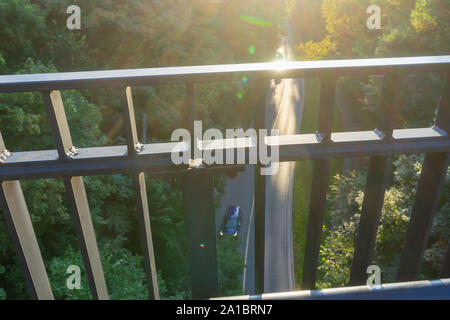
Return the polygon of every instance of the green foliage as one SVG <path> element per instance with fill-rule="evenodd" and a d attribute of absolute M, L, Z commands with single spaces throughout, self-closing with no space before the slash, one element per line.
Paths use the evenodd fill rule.
<path fill-rule="evenodd" d="M 46 111 L 43 102 L 42 95 L 38 92 L 28 92 L 22 93 L 0 94 L 0 126 L 2 129 L 2 134 L 6 144 L 11 151 L 40 150 L 51 149 L 55 148 Z M 100 132 L 100 127 L 101 115 L 97 107 L 87 101 L 85 97 L 78 92 L 71 90 L 62 92 L 62 96 L 64 103 L 66 113 L 75 145 L 79 147 L 84 147 L 102 144 L 104 139 Z M 35 62 L 30 58 L 25 63 L 23 67 L 18 73 L 23 74 L 46 73 L 57 72 L 53 66 L 47 66 L 39 62 Z"/>
<path fill-rule="evenodd" d="M 328 37 L 319 42 L 315 42 L 311 40 L 304 43 L 300 43 L 296 49 L 300 59 L 309 61 L 312 60 L 320 60 L 330 55 L 334 49 L 333 48 L 333 44 Z"/>
<path fill-rule="evenodd" d="M 6 300 L 7 295 L 6 294 L 5 290 L 2 288 L 0 288 L 0 300 Z"/>
<path fill-rule="evenodd" d="M 323 20 L 314 22 L 314 26 L 326 25 L 326 32 L 320 37 L 306 38 L 296 47 L 298 58 L 311 60 L 433 55 L 450 54 L 449 18 L 450 1 L 446 0 L 384 0 L 374 3 L 368 0 L 322 0 L 320 12 Z M 344 286 L 348 284 L 355 237 L 360 215 L 364 189 L 364 171 L 359 167 L 357 171 L 335 176 L 336 181 L 332 184 L 328 201 L 329 215 L 321 248 L 318 272 L 318 287 Z M 372 263 L 379 265 L 382 271 L 382 282 L 390 282 L 394 281 L 399 262 L 403 241 L 409 218 L 418 177 L 421 167 L 422 158 L 401 156 L 393 163 L 394 171 L 391 183 L 386 191 L 384 204 Z M 398 105 L 399 112 L 395 120 L 395 128 L 428 127 L 433 125 L 443 85 L 443 74 L 424 73 L 400 77 L 400 88 Z M 375 126 L 375 120 L 380 104 L 382 77 L 372 76 L 370 77 L 351 77 L 341 78 L 338 88 L 345 103 L 351 106 L 352 116 L 360 127 L 366 130 Z M 449 233 L 448 176 L 447 178 L 440 206 L 433 223 L 432 231 L 426 251 L 420 278 L 425 279 L 437 278 L 448 245 Z M 381 30 L 369 30 L 366 26 L 367 19 L 366 8 L 373 3 L 381 7 Z M 311 16 L 318 16 L 319 10 L 316 6 Z M 302 262 L 301 254 L 297 251 L 296 259 Z"/>
<path fill-rule="evenodd" d="M 364 58 L 394 56 L 446 54 L 450 53 L 449 40 L 449 26 L 448 15 L 450 8 L 450 4 L 448 0 L 433 1 L 429 0 L 401 0 L 397 1 L 383 0 L 376 3 L 381 9 L 381 30 L 371 30 L 367 28 L 366 22 L 369 17 L 365 10 L 373 3 L 369 0 L 323 0 L 321 8 L 322 20 L 326 25 L 327 32 L 322 39 L 331 39 L 334 50 L 328 57 L 336 56 L 340 58 Z M 314 14 L 319 13 L 317 7 Z"/>
<path fill-rule="evenodd" d="M 401 0 L 395 1 L 383 0 L 376 3 L 381 9 L 381 30 L 371 30 L 367 28 L 366 22 L 369 17 L 365 10 L 373 3 L 369 0 L 323 0 L 321 6 L 322 22 L 326 25 L 327 33 L 320 39 L 300 43 L 297 47 L 297 54 L 300 59 L 314 60 L 321 59 L 336 59 L 434 55 L 450 54 L 450 37 L 449 26 L 450 0 Z M 414 127 L 431 125 L 434 112 L 438 103 L 443 81 L 442 75 L 432 74 L 415 74 L 407 77 L 402 77 L 400 86 L 399 115 L 396 123 L 402 126 Z M 374 126 L 373 121 L 380 96 L 381 82 L 370 77 L 351 81 L 340 88 L 346 100 L 352 101 L 353 113 L 364 123 L 362 127 L 366 128 Z M 319 13 L 317 7 L 314 14 Z"/>
<path fill-rule="evenodd" d="M 0 300 L 6 300 L 6 296 L 7 297 L 6 293 L 4 289 L 0 287 Z M 5 268 L 4 267 L 0 265 L 0 274 L 3 274 L 5 272 Z"/>
<path fill-rule="evenodd" d="M 40 13 L 39 8 L 31 4 L 30 0 L 9 0 L 0 2 L 0 37 L 1 41 L 0 50 L 4 59 L 8 62 L 7 71 L 16 71 L 11 67 L 19 65 L 28 57 L 33 57 L 37 53 L 33 50 L 46 40 L 40 37 L 45 34 L 45 19 Z"/>
<path fill-rule="evenodd" d="M 1 53 L 0 51 L 0 73 L 3 73 L 3 68 L 5 67 L 6 63 L 6 62 Z"/>
<path fill-rule="evenodd" d="M 224 239 L 219 240 L 217 244 L 217 257 L 219 272 L 219 296 L 227 296 L 242 295 L 242 282 L 240 278 L 242 274 L 245 264 L 240 252 L 241 239 L 237 239 L 230 237 L 224 237 Z"/>
<path fill-rule="evenodd" d="M 412 25 L 416 31 L 422 33 L 426 32 L 430 32 L 437 27 L 438 24 L 435 17 L 433 17 L 431 10 L 431 5 L 432 5 L 429 1 L 425 0 L 416 1 L 415 9 L 411 13 L 411 17 L 410 15 Z"/>
<path fill-rule="evenodd" d="M 318 287 L 322 288 L 344 286 L 348 285 L 351 264 L 364 193 L 365 178 L 362 170 L 350 172 L 346 175 L 336 175 L 328 199 L 330 222 L 325 229 L 323 241 L 321 245 L 318 273 Z M 410 156 L 400 155 L 393 163 L 394 170 L 391 182 L 386 190 L 384 202 L 374 250 L 372 263 L 380 266 L 382 273 L 382 283 L 394 282 L 398 267 L 405 234 L 409 222 L 412 205 L 421 170 L 422 156 Z M 449 193 L 443 193 L 443 197 L 434 221 L 431 236 L 426 250 L 425 259 L 421 275 L 421 279 L 433 279 L 438 277 L 441 265 L 447 248 L 449 236 L 449 217 L 448 213 L 450 201 Z M 444 191 L 450 189 L 450 179 L 447 174 Z"/>
<path fill-rule="evenodd" d="M 450 1 L 446 0 L 417 0 L 415 6 L 410 15 L 410 22 L 421 41 L 426 43 L 426 45 L 431 47 L 435 52 L 439 54 L 442 52 L 446 53 L 450 52 L 449 34 L 450 30 L 450 23 L 448 18 L 450 13 Z"/>
<path fill-rule="evenodd" d="M 320 250 L 318 270 L 318 288 L 345 286 L 349 278 L 351 263 L 354 251 L 354 240 L 360 214 L 360 207 L 362 202 L 365 177 L 361 172 L 351 171 L 345 175 L 335 174 L 327 200 L 327 205 L 329 216 L 329 220 L 324 227 L 324 235 Z"/>
<path fill-rule="evenodd" d="M 402 79 L 401 86 L 399 105 L 401 111 L 397 121 L 400 127 L 431 127 L 434 123 L 435 117 L 441 96 L 444 79 L 442 74 L 427 73 L 425 74 L 420 74 L 410 75 Z"/>
<path fill-rule="evenodd" d="M 181 189 L 177 183 L 171 183 L 167 181 L 151 181 L 148 185 L 147 192 L 151 219 L 152 233 L 155 250 L 156 267 L 161 271 L 161 275 L 165 280 L 167 288 L 167 297 L 182 298 L 187 299 L 190 295 L 190 285 L 188 269 L 188 262 L 184 216 L 182 206 L 182 198 Z"/>
<path fill-rule="evenodd" d="M 123 299 L 148 299 L 148 295 L 142 257 L 133 254 L 128 250 L 122 247 L 124 239 L 117 239 L 100 242 L 99 248 L 100 252 L 109 295 L 110 299 L 114 300 Z M 53 258 L 48 269 L 49 276 L 55 299 L 84 300 L 91 299 L 91 295 L 83 262 L 80 252 L 68 247 L 65 251 L 63 256 Z M 66 283 L 67 279 L 71 274 L 66 272 L 69 265 L 76 265 L 80 267 L 81 271 L 81 289 L 68 289 Z"/>

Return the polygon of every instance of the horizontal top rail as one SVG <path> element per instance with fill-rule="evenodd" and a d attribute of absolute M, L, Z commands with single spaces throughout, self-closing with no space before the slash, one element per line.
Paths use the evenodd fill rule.
<path fill-rule="evenodd" d="M 142 86 L 164 84 L 196 82 L 216 82 L 240 80 L 242 76 L 260 78 L 293 78 L 316 77 L 326 75 L 382 74 L 392 72 L 432 72 L 445 71 L 450 65 L 450 54 L 440 56 L 410 57 L 341 60 L 309 61 L 284 61 L 261 63 L 211 65 L 134 69 L 53 73 L 18 75 L 6 75 L 0 76 L 0 92 L 17 92 L 74 89 L 97 88 L 128 86 Z"/>

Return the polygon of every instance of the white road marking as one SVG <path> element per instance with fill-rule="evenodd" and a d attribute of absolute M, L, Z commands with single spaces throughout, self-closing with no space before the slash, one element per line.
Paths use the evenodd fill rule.
<path fill-rule="evenodd" d="M 280 107 L 273 123 L 273 125 L 272 129 L 275 129 L 277 121 L 278 121 L 279 116 L 281 113 L 283 109 L 285 104 L 284 102 L 287 92 L 288 89 L 287 88 L 286 83 L 288 79 L 285 79 L 284 82 L 283 93 L 280 104 Z"/>
<path fill-rule="evenodd" d="M 246 243 L 245 252 L 245 258 L 244 262 L 245 264 L 243 272 L 243 292 L 245 292 L 246 274 L 247 268 L 246 268 L 248 257 L 248 247 L 249 243 L 250 231 L 252 224 L 252 220 L 254 209 L 254 196 L 253 198 L 251 210 L 249 221 L 249 225 L 248 226 Z"/>

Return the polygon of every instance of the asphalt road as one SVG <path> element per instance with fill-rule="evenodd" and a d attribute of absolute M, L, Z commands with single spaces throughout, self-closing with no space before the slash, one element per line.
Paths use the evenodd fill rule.
<path fill-rule="evenodd" d="M 266 201 L 265 260 L 265 292 L 289 291 L 295 289 L 295 277 L 293 261 L 292 228 L 292 199 L 295 162 L 279 163 L 279 171 L 274 175 L 266 177 Z M 242 279 L 244 294 L 254 294 L 254 169 L 253 165 L 247 165 L 245 171 L 241 172 L 234 179 L 228 178 L 225 187 L 225 192 L 221 199 L 221 206 L 216 213 L 217 231 L 222 220 L 227 205 L 240 205 L 244 213 L 243 222 L 241 228 L 241 251 L 246 263 Z M 279 130 L 279 134 L 287 135 L 299 132 L 300 121 L 303 108 L 304 87 L 302 79 L 283 79 L 280 83 L 270 82 L 266 100 L 266 120 L 267 126 Z M 283 53 L 286 60 L 294 60 L 292 45 L 292 39 L 283 38 L 278 51 Z"/>
<path fill-rule="evenodd" d="M 292 229 L 292 204 L 295 162 L 284 162 L 279 164 L 279 171 L 274 175 L 266 177 L 266 212 L 265 235 L 265 273 L 264 288 L 265 293 L 295 290 L 295 276 L 293 258 Z M 303 109 L 303 79 L 284 79 L 280 85 L 275 86 L 271 83 L 272 99 L 266 106 L 266 123 L 272 123 L 273 128 L 278 129 L 280 135 L 295 134 L 299 132 L 301 116 Z M 288 60 L 294 60 L 293 50 L 287 38 L 285 38 L 280 49 Z"/>
<path fill-rule="evenodd" d="M 246 266 L 243 271 L 242 284 L 243 282 L 243 292 L 247 292 L 249 294 L 254 294 L 254 213 L 254 165 L 247 165 L 246 170 L 238 173 L 237 177 L 233 178 L 227 178 L 224 193 L 221 199 L 221 205 L 216 212 L 216 229 L 217 235 L 222 222 L 227 205 L 238 205 L 242 208 L 243 214 L 243 219 L 240 231 L 241 250 Z"/>

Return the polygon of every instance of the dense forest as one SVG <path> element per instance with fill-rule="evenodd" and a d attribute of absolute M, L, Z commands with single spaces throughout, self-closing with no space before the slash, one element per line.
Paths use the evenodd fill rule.
<path fill-rule="evenodd" d="M 450 0 L 319 0 L 315 1 L 299 0 L 292 6 L 291 16 L 300 37 L 296 50 L 297 58 L 303 60 L 370 58 L 432 55 L 450 55 Z M 320 254 L 317 286 L 321 288 L 348 285 L 350 271 L 359 219 L 361 213 L 368 159 L 363 159 L 357 162 L 333 161 L 328 198 L 328 207 Z M 392 157 L 390 182 L 386 192 L 372 263 L 381 267 L 382 283 L 395 281 L 400 256 L 423 160 L 423 155 Z M 336 95 L 334 131 L 370 130 L 375 128 L 381 93 L 382 76 L 363 77 L 341 77 L 338 82 Z M 395 128 L 430 127 L 433 123 L 443 86 L 444 73 L 424 73 L 400 77 L 399 111 L 395 118 Z M 437 279 L 449 243 L 450 235 L 450 174 L 447 175 L 441 201 L 435 217 L 420 276 L 421 279 Z M 311 164 L 297 165 L 296 182 L 297 201 L 294 205 L 295 262 L 297 281 L 301 280 L 307 200 L 308 190 L 298 181 L 297 177 L 311 181 Z M 312 130 L 307 119 L 316 124 L 316 114 L 310 110 L 317 110 L 320 92 L 320 83 L 314 78 L 306 82 L 306 99 L 302 130 Z M 373 4 L 378 5 L 381 10 L 381 29 L 368 29 L 366 22 L 370 16 L 366 9 Z"/>
<path fill-rule="evenodd" d="M 277 43 L 277 37 L 284 25 L 282 0 L 259 1 L 219 0 L 69 0 L 1 0 L 0 5 L 0 74 L 36 73 L 193 65 L 266 61 L 272 59 Z M 137 229 L 138 224 L 131 179 L 124 175 L 85 177 L 85 183 L 108 288 L 111 299 L 143 299 L 147 298 L 144 269 Z M 66 286 L 66 267 L 73 264 L 83 267 L 82 259 L 67 202 L 62 179 L 40 179 L 21 182 L 55 297 L 59 299 L 87 299 L 91 297 L 86 275 L 82 267 L 82 290 L 68 290 Z M 160 291 L 162 299 L 190 298 L 190 294 L 181 188 L 178 181 L 150 180 L 147 188 Z M 98 89 L 97 90 L 63 91 L 62 94 L 74 144 L 80 147 L 124 144 L 120 99 L 114 90 Z M 41 93 L 0 94 L 0 128 L 7 147 L 12 151 L 55 149 Z M 211 84 L 198 85 L 196 91 L 196 114 L 207 126 L 224 127 L 247 126 L 252 107 L 252 81 L 237 83 Z M 186 88 L 182 85 L 167 85 L 134 90 L 134 103 L 140 133 L 142 113 L 148 114 L 147 141 L 169 141 L 171 131 L 183 124 L 183 110 Z M 0 216 L 0 299 L 29 298 L 28 291 L 3 215 Z M 223 242 L 219 248 L 220 282 L 220 294 L 241 294 L 238 277 L 243 267 L 235 242 Z M 81 10 L 81 30 L 69 30 L 66 26 L 67 6 L 77 4 Z M 216 184 L 220 192 L 220 176 Z"/>

